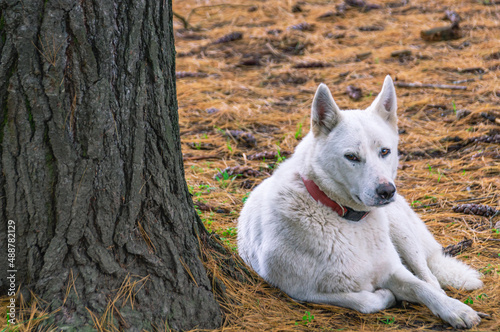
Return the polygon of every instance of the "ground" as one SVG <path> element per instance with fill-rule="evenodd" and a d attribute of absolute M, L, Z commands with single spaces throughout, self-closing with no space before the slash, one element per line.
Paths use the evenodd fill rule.
<path fill-rule="evenodd" d="M 396 82 L 400 134 L 398 188 L 419 214 L 440 243 L 460 259 L 481 272 L 485 285 L 478 291 L 449 290 L 448 294 L 492 316 L 483 320 L 477 331 L 497 330 L 500 323 L 500 235 L 495 225 L 500 219 L 470 214 L 456 206 L 462 204 L 482 204 L 495 209 L 499 207 L 500 79 L 500 5 L 491 0 L 443 1 L 311 1 L 214 1 L 184 0 L 174 2 L 174 10 L 180 17 L 174 18 L 177 58 L 177 83 L 181 136 L 187 181 L 201 217 L 207 228 L 236 254 L 237 217 L 249 192 L 272 172 L 310 129 L 310 102 L 319 83 L 327 83 L 340 109 L 366 108 L 381 89 L 385 75 L 390 75 Z M 206 264 L 212 275 L 217 275 L 225 286 L 227 298 L 222 302 L 226 313 L 224 331 L 257 330 L 337 330 L 422 329 L 445 330 L 451 328 L 420 305 L 404 303 L 395 308 L 367 316 L 344 308 L 295 302 L 254 275 L 244 281 L 235 279 L 219 268 L 220 258 L 212 258 L 208 252 Z M 404 83 L 435 84 L 439 87 L 402 87 Z M 441 27 L 447 28 L 443 31 L 420 32 Z"/>

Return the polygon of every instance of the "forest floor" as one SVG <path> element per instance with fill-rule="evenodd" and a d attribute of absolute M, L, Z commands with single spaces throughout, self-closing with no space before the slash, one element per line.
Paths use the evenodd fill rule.
<path fill-rule="evenodd" d="M 174 0 L 174 11 L 188 22 L 174 18 L 177 58 L 177 85 L 180 127 L 187 182 L 204 225 L 236 254 L 237 217 L 249 192 L 262 181 L 286 158 L 309 130 L 311 102 L 318 83 L 327 83 L 340 109 L 367 108 L 380 90 L 385 76 L 390 75 L 395 80 L 399 106 L 400 158 L 397 186 L 441 244 L 459 259 L 480 271 L 483 276 L 484 287 L 478 291 L 449 290 L 447 294 L 492 317 L 484 319 L 475 330 L 500 332 L 500 218 L 468 214 L 463 209 L 454 211 L 453 207 L 460 204 L 486 205 L 494 209 L 500 206 L 500 6 L 497 0 L 388 1 L 362 0 L 261 1 Z M 368 315 L 333 306 L 298 303 L 254 275 L 242 282 L 220 269 L 220 257 L 213 258 L 209 252 L 206 263 L 213 276 L 217 276 L 225 286 L 225 298 L 222 303 L 225 313 L 224 331 L 351 330 L 448 330 L 452 329 L 423 306 L 405 303 L 395 308 Z M 403 83 L 439 84 L 441 87 L 402 87 Z M 446 28 L 441 31 L 421 32 L 440 27 Z"/>

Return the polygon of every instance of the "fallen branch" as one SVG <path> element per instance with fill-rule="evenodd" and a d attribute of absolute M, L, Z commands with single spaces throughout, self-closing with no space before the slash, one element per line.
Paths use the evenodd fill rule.
<path fill-rule="evenodd" d="M 412 83 L 398 82 L 394 82 L 395 86 L 409 88 L 427 88 L 444 89 L 461 90 L 465 90 L 468 88 L 465 86 L 460 86 L 441 84 L 432 84 Z"/>

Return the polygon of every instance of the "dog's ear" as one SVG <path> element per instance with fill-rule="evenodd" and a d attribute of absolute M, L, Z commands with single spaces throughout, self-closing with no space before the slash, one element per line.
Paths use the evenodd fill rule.
<path fill-rule="evenodd" d="M 386 77 L 381 91 L 370 107 L 372 111 L 377 113 L 393 127 L 397 130 L 397 100 L 396 93 L 393 82 L 390 76 L 388 74 Z"/>
<path fill-rule="evenodd" d="M 328 135 L 338 122 L 340 119 L 340 111 L 333 98 L 329 89 L 325 84 L 321 83 L 316 92 L 312 105 L 311 126 L 314 136 L 324 135 Z"/>

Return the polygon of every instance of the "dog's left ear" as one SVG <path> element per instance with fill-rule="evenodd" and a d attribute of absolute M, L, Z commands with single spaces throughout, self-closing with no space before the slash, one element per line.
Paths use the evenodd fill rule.
<path fill-rule="evenodd" d="M 377 113 L 393 127 L 397 130 L 397 99 L 395 90 L 393 82 L 390 76 L 388 74 L 384 81 L 384 83 L 381 91 L 370 107 L 372 111 Z"/>
<path fill-rule="evenodd" d="M 333 98 L 329 88 L 325 84 L 321 83 L 318 87 L 312 104 L 311 117 L 311 126 L 314 136 L 328 136 L 331 130 L 336 126 L 340 119 L 340 111 Z"/>

